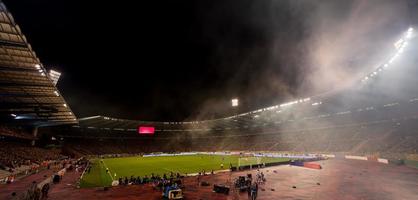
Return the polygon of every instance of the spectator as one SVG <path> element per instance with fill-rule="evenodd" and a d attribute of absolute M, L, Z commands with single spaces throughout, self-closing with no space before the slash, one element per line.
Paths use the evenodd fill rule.
<path fill-rule="evenodd" d="M 47 183 L 43 185 L 42 190 L 42 199 L 47 199 L 48 195 L 49 188 L 49 184 Z"/>

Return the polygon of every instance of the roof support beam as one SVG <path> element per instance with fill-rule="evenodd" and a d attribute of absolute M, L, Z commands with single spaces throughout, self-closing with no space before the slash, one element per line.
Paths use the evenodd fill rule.
<path fill-rule="evenodd" d="M 16 86 L 24 86 L 22 87 L 26 86 L 31 87 L 29 86 L 35 87 L 33 86 L 38 87 L 51 87 L 52 83 L 51 81 L 51 84 L 47 84 L 33 83 L 34 82 L 30 83 L 24 83 L 20 82 L 22 83 L 10 82 L 1 82 L 0 80 L 0 85 L 1 87 Z"/>
<path fill-rule="evenodd" d="M 1 46 L 5 46 L 20 47 L 26 47 L 26 48 L 28 47 L 27 44 L 23 43 L 11 42 L 13 41 L 0 40 L 0 44 Z"/>

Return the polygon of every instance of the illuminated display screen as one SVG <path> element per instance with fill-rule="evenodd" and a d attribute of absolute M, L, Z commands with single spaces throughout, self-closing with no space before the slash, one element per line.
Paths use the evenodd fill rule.
<path fill-rule="evenodd" d="M 150 126 L 139 126 L 138 129 L 138 133 L 140 134 L 149 135 L 153 135 L 155 131 L 155 128 Z"/>

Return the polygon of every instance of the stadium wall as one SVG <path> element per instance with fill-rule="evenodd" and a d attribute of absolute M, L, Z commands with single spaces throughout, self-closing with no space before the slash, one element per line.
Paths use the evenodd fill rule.
<path fill-rule="evenodd" d="M 370 156 L 364 157 L 366 156 L 360 156 L 346 155 L 345 157 L 346 159 L 361 160 L 368 161 L 377 162 L 385 164 L 389 164 L 390 161 L 388 159 L 380 158 L 379 158 L 375 156 Z"/>
<path fill-rule="evenodd" d="M 404 163 L 406 166 L 416 168 L 418 169 L 418 161 L 412 160 L 405 160 Z"/>
<path fill-rule="evenodd" d="M 362 160 L 366 160 L 367 162 L 368 158 L 367 157 L 361 156 L 346 155 L 345 158 L 347 159 Z"/>
<path fill-rule="evenodd" d="M 171 154 L 167 153 L 153 154 L 148 154 L 142 156 L 144 157 L 152 157 L 167 156 L 180 156 L 195 155 L 199 154 L 200 153 L 192 152 L 183 152 L 181 153 L 175 153 Z"/>
<path fill-rule="evenodd" d="M 268 167 L 272 166 L 285 165 L 291 164 L 291 161 L 283 161 L 281 162 L 265 163 L 264 165 L 262 164 L 249 165 L 245 165 L 239 166 L 239 170 L 245 170 L 255 168 L 262 168 L 263 166 Z M 238 170 L 237 167 L 232 167 L 231 169 L 232 171 L 236 171 Z"/>
<path fill-rule="evenodd" d="M 378 158 L 377 161 L 381 163 L 388 164 L 389 162 L 389 160 L 381 158 Z"/>

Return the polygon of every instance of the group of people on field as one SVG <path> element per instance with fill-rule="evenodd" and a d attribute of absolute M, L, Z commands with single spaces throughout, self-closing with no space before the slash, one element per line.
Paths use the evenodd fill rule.
<path fill-rule="evenodd" d="M 166 183 L 173 182 L 174 179 L 180 179 L 181 177 L 179 173 L 176 173 L 170 172 L 170 174 L 168 175 L 164 173 L 163 176 L 157 175 L 156 176 L 153 172 L 150 177 L 146 175 L 143 177 L 140 176 L 134 177 L 133 174 L 130 178 L 126 177 L 120 177 L 118 180 L 118 184 L 121 185 L 137 185 L 151 183 L 155 185 L 155 186 L 159 186 Z"/>

